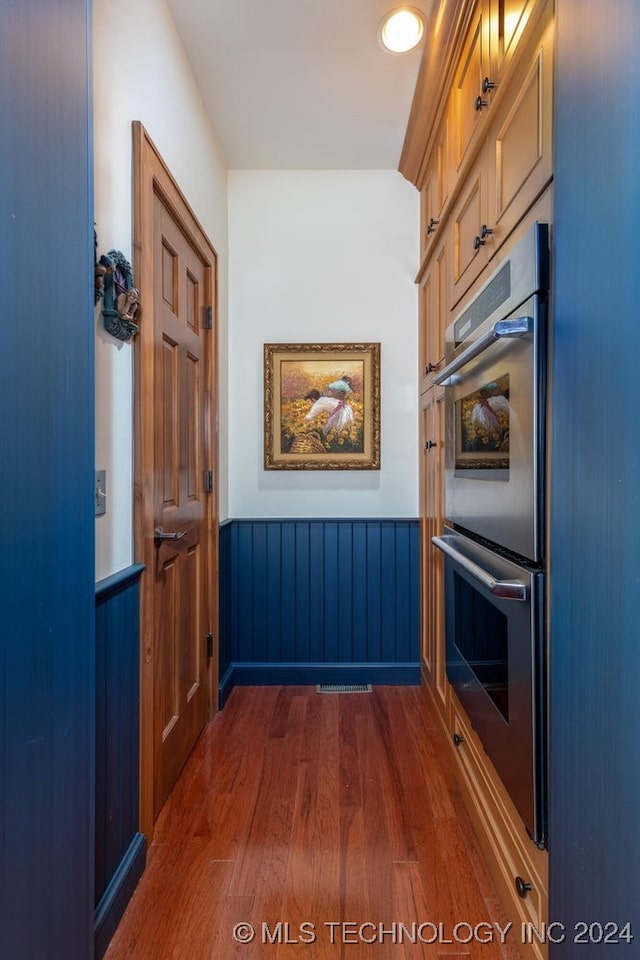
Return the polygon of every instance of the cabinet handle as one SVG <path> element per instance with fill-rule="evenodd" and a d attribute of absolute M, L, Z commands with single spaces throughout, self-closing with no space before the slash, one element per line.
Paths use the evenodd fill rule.
<path fill-rule="evenodd" d="M 522 899 L 526 898 L 527 894 L 532 890 L 532 885 L 524 880 L 518 875 L 515 879 L 515 884 L 518 895 Z"/>
<path fill-rule="evenodd" d="M 439 223 L 439 219 L 430 218 L 426 232 L 428 236 L 433 233 L 436 227 Z"/>
<path fill-rule="evenodd" d="M 464 742 L 464 738 L 460 735 L 456 733 L 454 734 L 453 735 L 453 742 L 456 747 L 457 747 L 461 746 Z"/>
<path fill-rule="evenodd" d="M 487 224 L 483 224 L 481 228 L 480 234 L 475 236 L 473 242 L 474 250 L 478 250 L 480 247 L 486 243 L 486 238 L 494 232 L 492 228 L 488 228 Z"/>
<path fill-rule="evenodd" d="M 482 96 L 478 95 L 475 100 L 474 105 L 476 111 L 478 112 L 482 110 L 483 108 L 488 106 L 488 101 L 482 98 Z"/>
<path fill-rule="evenodd" d="M 435 442 L 431 440 L 427 440 L 426 442 L 425 440 L 425 450 L 429 452 L 432 448 L 437 447 L 437 442 Z"/>
<path fill-rule="evenodd" d="M 485 94 L 489 91 L 496 88 L 497 84 L 489 79 L 489 78 L 485 76 L 482 82 L 482 93 Z"/>
<path fill-rule="evenodd" d="M 425 366 L 425 375 L 429 375 L 430 373 L 435 372 L 438 368 L 440 363 L 434 364 L 430 362 Z"/>

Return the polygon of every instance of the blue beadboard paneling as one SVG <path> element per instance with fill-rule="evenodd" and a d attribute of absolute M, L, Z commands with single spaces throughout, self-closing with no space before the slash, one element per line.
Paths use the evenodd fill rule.
<path fill-rule="evenodd" d="M 93 890 L 95 687 L 94 630 L 94 390 L 93 223 L 90 5 L 84 0 L 15 0 L 0 4 L 0 363 L 2 546 L 0 557 L 0 609 L 3 615 L 0 642 L 0 956 L 5 960 L 90 960 L 93 954 Z"/>
<path fill-rule="evenodd" d="M 226 520 L 219 528 L 219 639 L 218 637 L 220 687 L 223 688 L 223 680 L 230 667 L 231 661 L 231 636 L 230 613 L 234 603 L 232 588 L 233 573 L 232 564 L 232 524 Z"/>
<path fill-rule="evenodd" d="M 95 826 L 95 958 L 102 957 L 145 864 L 145 839 L 138 831 L 139 821 L 139 582 L 144 566 L 135 565 L 96 584 L 96 803 Z"/>
<path fill-rule="evenodd" d="M 223 703 L 234 683 L 366 682 L 419 683 L 419 521 L 410 519 L 270 519 L 229 521 L 220 528 L 220 578 L 220 699 Z"/>
<path fill-rule="evenodd" d="M 550 690 L 550 797 L 549 801 L 550 917 L 567 925 L 566 943 L 551 947 L 550 956 L 577 960 L 590 950 L 604 958 L 640 955 L 638 895 L 634 880 L 640 859 L 640 538 L 638 527 L 640 500 L 640 431 L 638 427 L 638 373 L 640 361 L 640 323 L 638 315 L 638 281 L 640 257 L 640 118 L 638 108 L 640 77 L 640 4 L 635 0 L 623 0 L 607 5 L 595 0 L 556 0 L 557 28 L 554 207 L 554 309 L 552 374 Z M 633 923 L 633 944 L 575 943 L 573 925 L 577 922 Z"/>

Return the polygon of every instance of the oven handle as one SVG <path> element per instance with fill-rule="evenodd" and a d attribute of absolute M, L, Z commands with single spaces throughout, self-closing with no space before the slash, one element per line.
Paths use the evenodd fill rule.
<path fill-rule="evenodd" d="M 445 367 L 446 368 L 433 379 L 437 385 L 452 386 L 456 381 L 445 383 L 455 373 L 499 339 L 519 337 L 529 332 L 533 321 L 531 317 L 526 316 L 510 320 L 497 321 L 492 328 L 467 348 L 457 357 Z"/>
<path fill-rule="evenodd" d="M 525 584 L 520 581 L 513 581 L 497 580 L 489 573 L 473 561 L 468 558 L 453 546 L 450 541 L 456 539 L 448 536 L 435 536 L 431 538 L 435 547 L 455 561 L 494 596 L 505 600 L 526 601 L 527 597 L 527 589 Z"/>

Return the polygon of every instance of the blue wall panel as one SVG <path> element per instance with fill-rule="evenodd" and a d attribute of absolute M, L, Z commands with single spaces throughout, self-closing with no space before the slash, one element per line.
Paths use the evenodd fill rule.
<path fill-rule="evenodd" d="M 93 952 L 94 733 L 95 729 L 94 574 L 93 231 L 89 4 L 83 0 L 24 0 L 0 4 L 0 408 L 2 412 L 0 471 L 2 518 L 0 568 L 0 891 L 0 955 L 8 960 L 90 960 Z"/>
<path fill-rule="evenodd" d="M 139 831 L 139 580 L 144 567 L 135 565 L 96 584 L 96 803 L 95 828 L 96 842 L 95 887 L 96 919 L 95 923 L 96 957 L 102 957 L 145 864 L 145 838 Z"/>
<path fill-rule="evenodd" d="M 235 603 L 231 584 L 234 580 L 234 570 L 232 566 L 231 541 L 232 525 L 228 520 L 220 525 L 219 534 L 219 636 L 218 640 L 219 660 L 219 675 L 222 682 L 230 667 L 232 661 L 231 652 L 231 632 L 230 615 Z"/>
<path fill-rule="evenodd" d="M 419 525 L 417 520 L 319 520 L 268 520 L 235 520 L 221 526 L 220 579 L 220 659 L 221 695 L 223 702 L 233 683 L 328 682 L 419 682 Z"/>
<path fill-rule="evenodd" d="M 637 100 L 640 83 L 640 5 L 634 0 L 603 4 L 597 0 L 556 0 L 557 36 L 554 249 L 554 328 L 552 398 L 550 733 L 550 908 L 552 918 L 567 925 L 566 943 L 551 947 L 551 958 L 577 958 L 597 952 L 604 958 L 640 955 L 638 896 L 634 881 L 640 859 L 640 539 L 640 444 L 638 386 L 640 358 L 638 283 L 640 256 L 640 113 Z M 633 944 L 575 944 L 572 927 L 578 920 L 635 924 Z"/>

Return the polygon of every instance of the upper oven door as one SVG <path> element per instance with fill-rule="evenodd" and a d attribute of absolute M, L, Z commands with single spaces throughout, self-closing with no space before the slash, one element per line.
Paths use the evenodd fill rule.
<path fill-rule="evenodd" d="M 449 520 L 530 560 L 540 561 L 544 554 L 544 482 L 544 419 L 543 340 L 545 301 L 536 293 L 508 316 L 491 324 L 488 330 L 479 329 L 479 336 L 444 370 L 446 428 L 445 433 L 445 465 L 446 515 Z"/>

